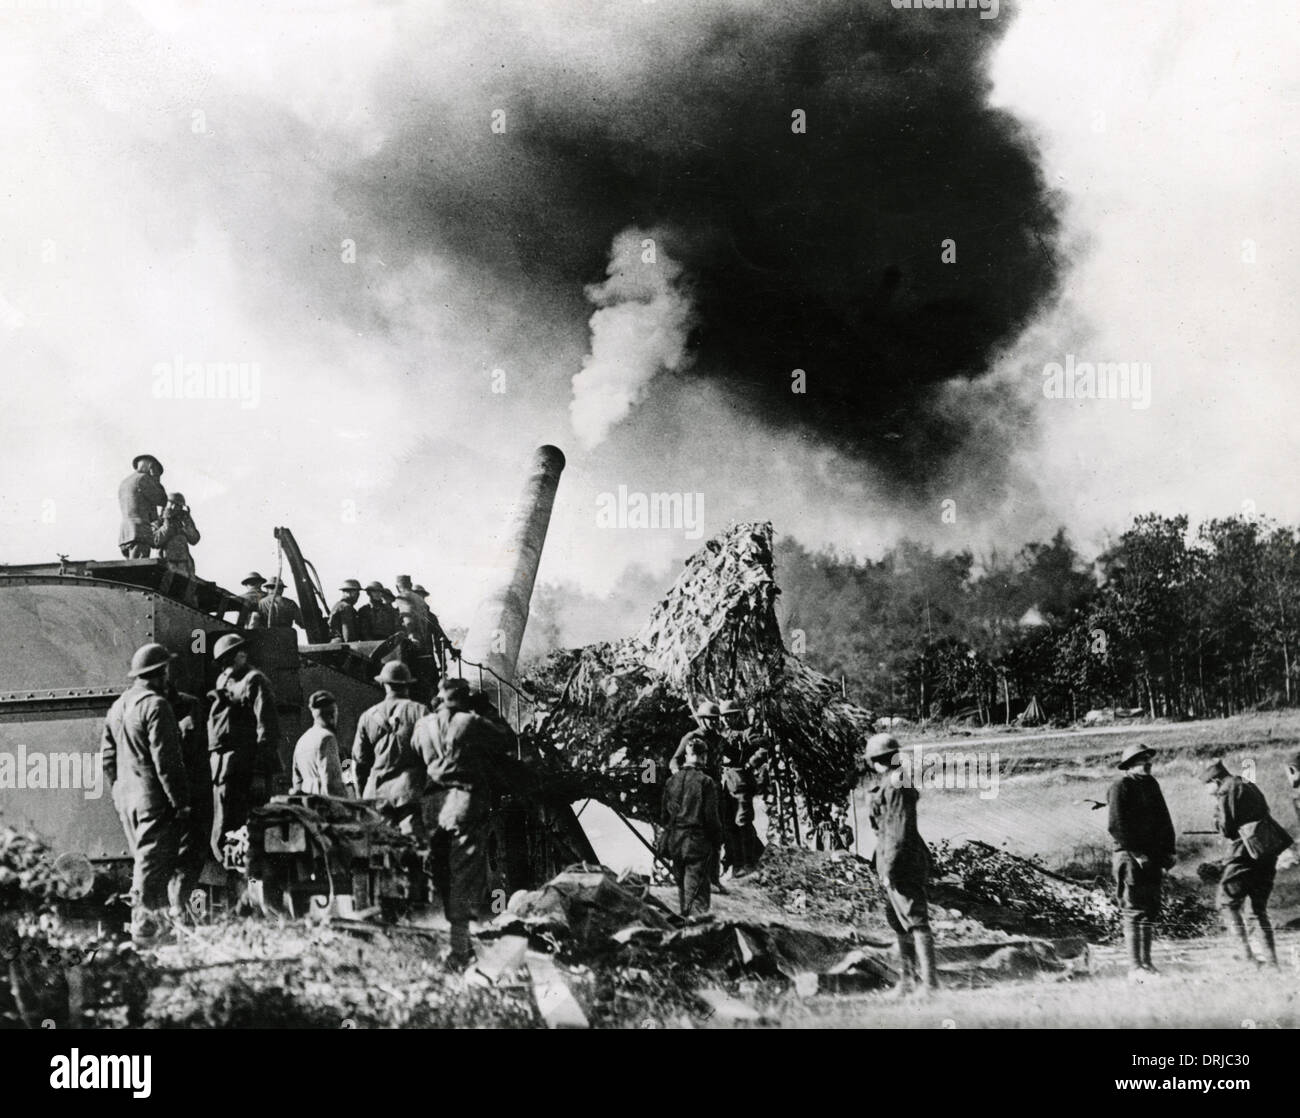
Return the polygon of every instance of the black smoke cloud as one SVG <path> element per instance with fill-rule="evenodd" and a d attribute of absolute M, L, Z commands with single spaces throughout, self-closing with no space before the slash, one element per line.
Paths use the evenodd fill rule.
<path fill-rule="evenodd" d="M 1021 405 L 999 393 L 972 393 L 962 408 L 944 402 L 941 385 L 987 374 L 998 354 L 1054 295 L 1059 268 L 1055 203 L 1040 174 L 1034 146 L 1013 118 L 988 106 L 987 62 L 1008 19 L 981 20 L 976 12 L 899 10 L 861 1 L 789 5 L 581 4 L 543 19 L 511 4 L 491 6 L 463 26 L 442 15 L 412 30 L 405 56 L 376 91 L 380 116 L 397 124 L 377 153 L 354 167 L 342 194 L 388 215 L 390 229 L 513 284 L 542 291 L 585 322 L 584 285 L 602 279 L 614 235 L 631 226 L 663 230 L 672 259 L 682 264 L 695 303 L 688 369 L 660 377 L 656 391 L 670 390 L 675 377 L 702 376 L 725 385 L 737 407 L 771 426 L 795 428 L 865 464 L 895 490 L 917 495 L 971 446 L 981 445 L 981 470 L 996 468 L 981 434 L 995 412 L 1000 430 Z M 807 393 L 791 393 L 793 369 L 807 371 Z M 495 108 L 505 110 L 505 134 L 489 130 Z M 943 241 L 955 241 L 956 263 L 941 262 Z M 796 108 L 807 114 L 806 134 L 791 130 Z"/>

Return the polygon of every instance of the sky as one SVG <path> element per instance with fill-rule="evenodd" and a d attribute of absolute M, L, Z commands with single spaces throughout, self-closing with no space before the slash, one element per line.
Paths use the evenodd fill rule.
<path fill-rule="evenodd" d="M 1087 552 L 1149 510 L 1201 518 L 1248 511 L 1300 522 L 1296 445 L 1299 235 L 1290 200 L 1300 128 L 1300 72 L 1288 3 L 1004 2 L 997 17 L 826 0 L 797 8 L 752 0 L 336 2 L 266 6 L 245 1 L 30 3 L 0 4 L 0 392 L 0 563 L 117 557 L 116 488 L 137 453 L 154 453 L 195 512 L 198 573 L 226 585 L 276 564 L 272 527 L 287 524 L 327 582 L 413 574 L 449 625 L 469 621 L 532 447 L 553 442 L 568 456 L 539 578 L 606 594 L 635 564 L 667 587 L 684 557 L 734 520 L 763 519 L 806 544 L 869 558 L 905 534 L 945 547 L 1008 550 L 1063 525 Z M 1150 372 L 1143 398 L 1071 399 L 1045 396 L 1045 366 L 1120 361 Z M 698 518 L 648 529 L 626 519 L 639 494 L 679 493 Z M 183 371 L 192 364 L 237 367 L 232 393 L 187 396 Z"/>

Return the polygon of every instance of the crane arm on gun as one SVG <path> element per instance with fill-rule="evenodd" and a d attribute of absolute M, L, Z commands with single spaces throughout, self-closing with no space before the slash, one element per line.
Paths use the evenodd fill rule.
<path fill-rule="evenodd" d="M 274 532 L 292 572 L 304 627 L 309 643 L 328 643 L 330 639 L 326 612 L 322 612 L 321 604 L 323 596 L 311 578 L 310 565 L 305 559 L 291 531 L 284 527 L 276 527 Z"/>

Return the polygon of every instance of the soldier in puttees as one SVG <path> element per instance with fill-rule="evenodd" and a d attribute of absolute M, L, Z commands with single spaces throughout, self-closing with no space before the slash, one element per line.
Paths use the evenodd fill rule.
<path fill-rule="evenodd" d="M 1263 963 L 1273 967 L 1278 966 L 1274 935 L 1267 908 L 1273 887 L 1279 850 L 1258 856 L 1253 855 L 1243 835 L 1243 830 L 1254 830 L 1266 820 L 1275 827 L 1263 792 L 1252 782 L 1230 772 L 1219 759 L 1204 768 L 1201 778 L 1209 794 L 1215 798 L 1215 828 L 1230 844 L 1217 889 L 1216 903 L 1224 923 L 1236 942 L 1239 960 L 1253 965 Z M 1257 959 L 1252 951 L 1241 909 L 1248 903 L 1258 930 L 1264 959 Z"/>
<path fill-rule="evenodd" d="M 361 640 L 361 627 L 356 605 L 361 593 L 361 584 L 355 579 L 345 579 L 339 588 L 343 596 L 332 608 L 328 620 L 330 636 L 333 641 L 351 642 Z"/>
<path fill-rule="evenodd" d="M 1159 922 L 1164 874 L 1175 864 L 1175 831 L 1162 791 L 1150 771 L 1155 752 L 1141 743 L 1126 747 L 1116 765 L 1124 774 L 1108 788 L 1108 829 L 1113 845 L 1112 865 L 1121 915 L 1130 979 L 1140 981 L 1147 975 L 1159 974 L 1150 960 L 1155 926 Z"/>
<path fill-rule="evenodd" d="M 397 613 L 390 603 L 391 596 L 379 581 L 372 581 L 364 588 L 368 601 L 357 610 L 362 639 L 384 641 L 398 631 Z"/>
<path fill-rule="evenodd" d="M 101 762 L 133 861 L 131 930 L 133 941 L 142 946 L 154 946 L 170 938 L 168 910 L 178 863 L 178 847 L 190 810 L 190 796 L 175 715 L 165 696 L 168 665 L 175 656 L 158 643 L 147 643 L 135 651 L 128 674 L 134 681 L 108 710 L 101 740 Z"/>
<path fill-rule="evenodd" d="M 279 725 L 275 699 L 268 677 L 249 662 L 245 638 L 230 632 L 217 640 L 212 656 L 219 672 L 214 689 L 209 693 L 208 742 L 213 791 L 212 852 L 219 863 L 223 861 L 222 849 L 225 833 L 244 827 L 250 811 L 267 803 L 281 770 Z"/>
<path fill-rule="evenodd" d="M 299 605 L 292 599 L 283 595 L 284 583 L 280 578 L 268 579 L 263 585 L 264 595 L 257 608 L 266 628 L 282 628 L 305 627 Z"/>
<path fill-rule="evenodd" d="M 152 455 L 144 454 L 133 459 L 133 472 L 119 484 L 119 504 L 122 519 L 119 534 L 119 546 L 122 556 L 129 559 L 149 558 L 154 542 L 154 524 L 169 499 L 159 479 L 164 470 L 162 464 Z"/>
<path fill-rule="evenodd" d="M 931 868 L 930 853 L 918 830 L 917 815 L 918 791 L 908 769 L 900 765 L 901 746 L 891 734 L 879 732 L 868 740 L 866 754 L 869 767 L 877 775 L 869 799 L 869 819 L 875 838 L 874 865 L 887 901 L 885 915 L 895 934 L 900 955 L 900 982 L 896 992 L 903 995 L 912 989 L 914 976 L 920 979 L 922 993 L 938 988 L 934 941 L 928 917 L 928 881 Z"/>
<path fill-rule="evenodd" d="M 170 568 L 192 578 L 195 574 L 195 564 L 189 549 L 200 542 L 201 537 L 182 493 L 173 491 L 169 496 L 160 521 L 154 534 L 154 544 Z"/>
<path fill-rule="evenodd" d="M 474 959 L 469 924 L 481 911 L 487 890 L 487 847 L 491 789 L 496 775 L 506 763 L 510 741 L 509 728 L 500 719 L 473 711 L 473 695 L 466 680 L 454 678 L 441 681 L 438 708 L 418 721 L 412 742 L 425 767 L 427 785 L 422 807 L 424 828 L 431 838 L 430 871 L 452 930 L 446 962 L 450 968 L 462 968 Z"/>

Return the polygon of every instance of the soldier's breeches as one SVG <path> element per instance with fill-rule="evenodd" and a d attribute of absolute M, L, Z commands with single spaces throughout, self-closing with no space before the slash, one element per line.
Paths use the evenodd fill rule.
<path fill-rule="evenodd" d="M 1273 888 L 1276 870 L 1275 860 L 1263 861 L 1232 858 L 1224 866 L 1216 897 L 1216 904 L 1220 909 L 1239 911 L 1248 904 L 1252 913 L 1261 926 L 1268 925 L 1267 906 Z"/>
<path fill-rule="evenodd" d="M 1122 918 L 1129 920 L 1155 922 L 1159 920 L 1162 898 L 1164 870 L 1152 862 L 1146 868 L 1139 866 L 1130 853 L 1119 851 L 1113 855 L 1113 869 L 1116 885 L 1116 895 Z"/>
<path fill-rule="evenodd" d="M 212 816 L 211 845 L 214 856 L 219 863 L 223 862 L 222 846 L 225 833 L 237 830 L 245 825 L 252 806 L 251 799 L 252 772 L 250 766 L 235 760 L 236 756 L 233 752 L 212 753 L 210 759 L 213 782 L 212 789 Z"/>
<path fill-rule="evenodd" d="M 716 855 L 711 853 L 707 858 L 684 858 L 674 861 L 674 876 L 678 886 L 680 914 L 684 916 L 707 913 L 711 905 L 711 881 L 716 863 Z"/>
<path fill-rule="evenodd" d="M 129 808 L 118 812 L 134 859 L 132 890 L 134 903 L 148 909 L 166 909 L 169 903 L 169 889 L 173 875 L 177 872 L 179 831 L 175 813 L 169 809 L 161 813 L 145 813 Z"/>
<path fill-rule="evenodd" d="M 890 928 L 897 934 L 908 934 L 919 931 L 929 931 L 927 884 L 923 881 L 896 882 L 891 880 L 885 888 L 887 903 L 885 913 Z"/>

